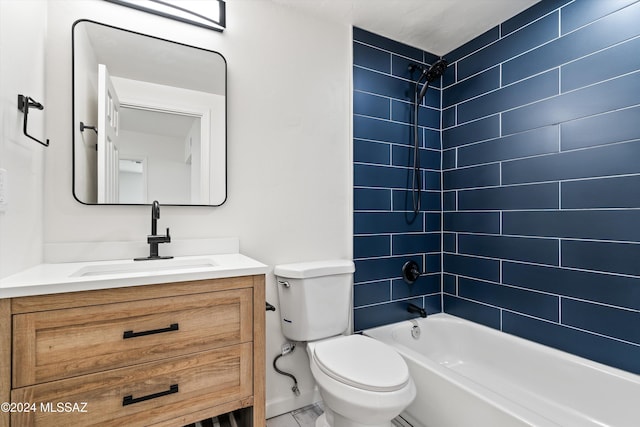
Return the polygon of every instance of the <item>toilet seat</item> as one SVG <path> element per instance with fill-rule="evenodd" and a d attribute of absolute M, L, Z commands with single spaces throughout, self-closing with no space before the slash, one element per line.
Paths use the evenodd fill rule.
<path fill-rule="evenodd" d="M 407 385 L 410 380 L 408 368 L 401 356 L 393 349 L 387 345 L 371 338 L 360 335 L 350 335 L 330 339 L 316 343 L 313 352 L 313 357 L 317 365 L 323 373 L 340 382 L 360 389 L 378 392 L 388 392 L 400 390 Z"/>

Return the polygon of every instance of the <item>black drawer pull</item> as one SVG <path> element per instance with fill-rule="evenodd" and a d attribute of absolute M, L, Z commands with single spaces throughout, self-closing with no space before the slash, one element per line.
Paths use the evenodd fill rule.
<path fill-rule="evenodd" d="M 133 338 L 143 336 L 161 333 L 175 331 L 179 330 L 179 323 L 174 323 L 169 326 L 170 327 L 138 332 L 128 331 L 123 332 L 123 339 Z"/>
<path fill-rule="evenodd" d="M 145 401 L 153 399 L 171 394 L 178 393 L 179 389 L 177 384 L 170 385 L 169 390 L 164 391 L 136 398 L 134 399 L 132 395 L 128 395 L 123 398 L 122 406 L 125 406 Z"/>

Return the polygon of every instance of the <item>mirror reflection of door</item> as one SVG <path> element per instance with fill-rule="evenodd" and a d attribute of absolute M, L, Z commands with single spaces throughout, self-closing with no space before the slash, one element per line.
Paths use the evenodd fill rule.
<path fill-rule="evenodd" d="M 147 204 L 155 200 L 167 199 L 178 204 L 201 204 L 201 146 L 201 117 L 179 112 L 129 106 L 123 104 L 120 109 L 120 125 L 119 148 L 120 157 L 124 159 L 132 159 L 128 162 L 120 162 L 120 203 Z"/>
<path fill-rule="evenodd" d="M 119 131 L 120 101 L 107 68 L 104 64 L 98 64 L 98 129 L 103 130 L 97 134 L 97 169 L 98 203 L 119 203 Z"/>

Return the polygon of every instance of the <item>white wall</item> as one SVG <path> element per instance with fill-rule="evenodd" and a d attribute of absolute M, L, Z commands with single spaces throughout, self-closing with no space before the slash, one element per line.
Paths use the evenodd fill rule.
<path fill-rule="evenodd" d="M 188 204 L 191 197 L 191 165 L 184 162 L 184 141 L 181 137 L 154 134 L 142 132 L 127 131 L 121 129 L 119 137 L 119 157 L 125 159 L 139 159 L 146 158 L 147 190 L 147 205 L 156 200 L 161 201 L 165 200 L 173 204 Z"/>
<path fill-rule="evenodd" d="M 149 225 L 149 208 L 132 206 L 84 206 L 73 200 L 71 166 L 71 26 L 76 19 L 85 18 L 217 51 L 225 55 L 228 65 L 228 197 L 226 203 L 219 208 L 187 207 L 163 207 L 159 228 L 170 227 L 173 239 L 239 236 L 242 252 L 271 266 L 279 263 L 328 258 L 351 258 L 352 252 L 350 115 L 351 47 L 350 28 L 320 21 L 264 0 L 231 0 L 227 1 L 228 27 L 223 34 L 168 20 L 102 1 L 57 0 L 49 2 L 47 53 L 47 126 L 52 145 L 46 155 L 44 243 L 134 240 L 145 240 Z M 313 384 L 303 348 L 281 359 L 281 368 L 292 370 L 299 380 L 303 396 L 293 399 L 290 379 L 276 374 L 270 366 L 283 341 L 276 312 L 267 315 L 267 403 L 269 416 L 305 405 L 312 399 Z M 273 274 L 268 274 L 266 284 L 267 301 L 278 305 Z"/>
<path fill-rule="evenodd" d="M 76 93 L 82 94 L 77 97 L 85 102 L 75 104 L 76 115 L 85 125 L 97 127 L 98 117 L 98 61 L 95 55 L 89 39 L 83 28 L 79 26 L 74 42 L 76 46 L 75 55 L 76 66 L 74 80 Z M 78 122 L 73 129 L 76 141 L 75 160 L 75 174 L 76 178 L 75 194 L 78 199 L 84 202 L 97 201 L 98 194 L 97 171 L 97 134 L 92 130 L 81 131 Z"/>
<path fill-rule="evenodd" d="M 0 0 L 0 167 L 8 172 L 8 204 L 5 211 L 0 213 L 0 278 L 4 277 L 39 263 L 42 259 L 43 204 L 42 200 L 43 182 L 43 157 L 48 149 L 23 135 L 23 113 L 17 109 L 17 94 L 30 96 L 45 106 L 44 111 L 29 110 L 28 133 L 41 140 L 46 139 L 44 117 L 53 109 L 47 104 L 44 85 L 45 63 L 46 9 L 44 1 Z"/>

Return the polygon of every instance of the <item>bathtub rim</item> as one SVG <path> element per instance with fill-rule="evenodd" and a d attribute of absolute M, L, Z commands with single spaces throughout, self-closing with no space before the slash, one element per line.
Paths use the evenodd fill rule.
<path fill-rule="evenodd" d="M 395 344 L 401 346 L 416 357 L 420 356 L 420 353 L 404 345 L 395 339 L 393 332 L 397 329 L 404 326 L 410 329 L 413 324 L 412 320 L 416 320 L 419 324 L 429 320 L 434 321 L 444 321 L 467 325 L 473 328 L 477 328 L 497 337 L 506 336 L 510 339 L 514 339 L 525 347 L 541 351 L 546 354 L 556 355 L 560 356 L 566 360 L 588 368 L 597 370 L 622 379 L 636 383 L 640 386 L 640 375 L 573 354 L 566 351 L 543 344 L 478 323 L 446 313 L 436 313 L 424 318 L 418 318 L 410 320 L 406 320 L 363 330 L 362 333 L 373 338 L 380 339 L 376 335 L 384 337 Z M 435 365 L 442 366 L 435 362 L 434 362 Z"/>
<path fill-rule="evenodd" d="M 394 331 L 402 327 L 410 328 L 414 325 L 410 319 L 392 324 L 364 330 L 363 334 L 382 341 L 395 348 L 401 347 L 397 351 L 406 359 L 408 364 L 412 363 L 425 366 L 434 375 L 450 383 L 488 405 L 499 409 L 524 424 L 539 427 L 561 427 L 560 425 L 537 413 L 515 402 L 453 370 L 446 367 L 397 341 L 393 335 Z M 472 323 L 463 319 L 443 313 L 438 313 L 429 316 L 425 319 L 417 319 L 419 324 L 435 317 L 444 320 L 461 320 Z M 411 415 L 411 420 L 415 422 L 415 418 Z M 419 381 L 414 380 L 417 387 Z"/>
<path fill-rule="evenodd" d="M 363 334 L 382 341 L 393 347 L 411 363 L 422 365 L 433 374 L 449 382 L 489 405 L 498 408 L 523 423 L 533 426 L 559 426 L 558 422 L 533 409 L 528 408 L 518 401 L 509 398 L 474 380 L 427 357 L 396 339 L 395 335 L 397 331 L 403 328 L 408 332 L 417 320 L 419 326 L 425 322 L 432 321 L 454 323 L 477 330 L 481 333 L 486 333 L 498 338 L 513 340 L 524 348 L 542 352 L 551 357 L 558 357 L 564 361 L 611 376 L 622 381 L 628 381 L 640 387 L 640 375 L 594 361 L 548 346 L 465 319 L 445 313 L 436 313 L 424 319 L 420 318 L 398 322 L 364 330 Z M 563 411 L 578 417 L 594 421 L 588 414 L 584 414 L 568 406 L 562 406 Z"/>

